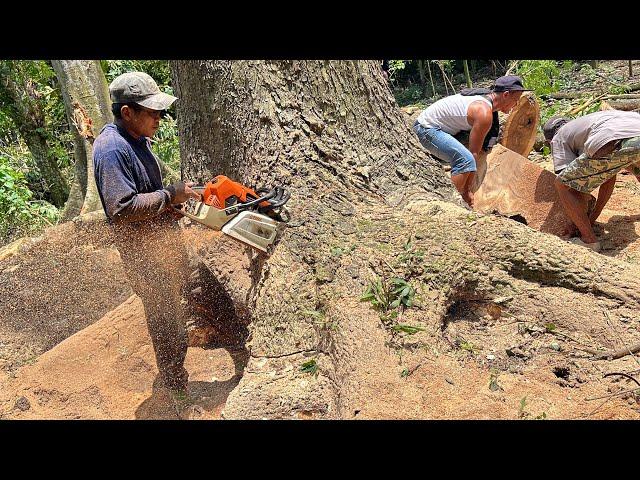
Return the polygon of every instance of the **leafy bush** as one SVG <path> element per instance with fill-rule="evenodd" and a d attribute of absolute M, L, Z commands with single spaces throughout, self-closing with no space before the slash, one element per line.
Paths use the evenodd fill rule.
<path fill-rule="evenodd" d="M 536 95 L 543 95 L 555 92 L 561 89 L 562 85 L 560 79 L 560 69 L 556 60 L 522 60 L 517 67 L 517 74 L 522 77 L 526 88 L 534 90 Z"/>
<path fill-rule="evenodd" d="M 57 220 L 58 210 L 52 205 L 44 201 L 32 199 L 33 193 L 28 189 L 24 173 L 12 167 L 6 156 L 0 154 L 0 244 L 7 243 L 19 237 L 36 231 L 48 225 L 52 225 Z"/>
<path fill-rule="evenodd" d="M 69 182 L 72 177 L 74 169 L 73 140 L 73 135 L 69 128 L 62 96 L 54 70 L 48 62 L 39 60 L 0 60 L 0 66 L 3 74 L 17 83 L 25 85 L 27 90 L 31 92 L 32 101 L 36 102 L 39 111 L 43 112 L 42 126 L 37 130 L 45 136 L 48 145 L 57 161 L 58 166 Z M 24 143 L 11 117 L 15 107 L 10 99 L 2 97 L 0 101 L 0 146 L 18 151 L 26 151 L 24 155 L 19 155 L 19 162 L 12 161 L 12 165 L 25 173 L 27 182 L 35 195 L 39 195 L 47 189 L 43 186 L 39 187 L 44 181 L 31 154 L 23 148 Z"/>
<path fill-rule="evenodd" d="M 423 90 L 421 86 L 417 84 L 414 84 L 407 87 L 394 89 L 393 92 L 396 101 L 400 107 L 414 104 L 419 103 L 424 100 L 424 94 Z"/>
<path fill-rule="evenodd" d="M 157 156 L 162 160 L 169 169 L 175 172 L 180 172 L 180 153 L 176 120 L 170 115 L 168 115 L 160 122 L 160 126 L 155 136 L 152 140 L 152 149 Z M 165 183 L 180 180 L 178 173 L 178 178 L 164 178 Z"/>

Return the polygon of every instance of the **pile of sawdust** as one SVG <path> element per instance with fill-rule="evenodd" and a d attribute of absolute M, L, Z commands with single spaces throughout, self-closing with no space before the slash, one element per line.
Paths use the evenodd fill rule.
<path fill-rule="evenodd" d="M 69 222 L 48 230 L 40 237 L 22 242 L 17 252 L 0 260 L 0 370 L 11 373 L 25 363 L 33 361 L 36 357 L 70 336 L 88 326 L 121 303 L 131 294 L 117 250 L 111 244 L 111 236 L 108 226 L 99 217 L 90 221 Z"/>
<path fill-rule="evenodd" d="M 165 390 L 159 387 L 155 358 L 146 326 L 143 307 L 138 297 L 132 296 L 117 308 L 92 325 L 70 337 L 39 357 L 36 363 L 21 368 L 14 379 L 5 379 L 0 385 L 0 418 L 32 419 L 36 418 L 67 419 L 176 419 L 177 415 Z M 190 373 L 189 392 L 204 411 L 203 419 L 219 418 L 227 396 L 238 382 L 246 359 L 246 352 L 189 348 L 185 364 Z"/>

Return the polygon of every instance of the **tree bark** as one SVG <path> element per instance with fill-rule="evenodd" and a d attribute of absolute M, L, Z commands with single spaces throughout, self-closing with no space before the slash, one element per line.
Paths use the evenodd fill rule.
<path fill-rule="evenodd" d="M 426 98 L 428 96 L 427 91 L 427 84 L 425 72 L 425 60 L 416 60 L 418 66 L 418 70 L 422 89 L 423 90 L 423 94 Z"/>
<path fill-rule="evenodd" d="M 640 99 L 625 99 L 619 100 L 611 99 L 606 102 L 611 109 L 626 111 L 635 111 L 640 109 Z M 603 109 L 602 104 L 601 105 L 601 109 Z"/>
<path fill-rule="evenodd" d="M 80 60 L 53 60 L 52 64 L 60 83 L 65 105 L 68 120 L 74 134 L 74 149 L 76 161 L 75 176 L 68 202 L 61 216 L 61 221 L 66 221 L 78 215 L 91 212 L 100 209 L 101 205 L 95 182 L 93 171 L 93 141 L 105 124 L 111 122 L 113 118 L 110 109 L 110 102 L 107 81 L 98 61 Z"/>
<path fill-rule="evenodd" d="M 27 75 L 19 61 L 5 60 L 0 63 L 0 96 L 10 103 L 7 111 L 31 153 L 44 182 L 38 189 L 42 192 L 45 199 L 57 207 L 64 205 L 69 193 L 69 188 L 58 166 L 56 158 L 49 147 L 45 131 L 45 116 L 32 80 Z"/>
<path fill-rule="evenodd" d="M 467 60 L 463 60 L 463 65 L 465 77 L 466 82 L 468 87 L 470 88 L 472 87 L 472 83 L 471 78 L 469 72 L 468 62 Z"/>
<path fill-rule="evenodd" d="M 391 405 L 402 397 L 396 358 L 390 351 L 406 348 L 416 352 L 433 347 L 448 325 L 461 313 L 452 306 L 470 299 L 488 299 L 509 293 L 525 301 L 528 295 L 520 289 L 521 282 L 532 282 L 584 293 L 584 301 L 602 297 L 640 308 L 639 268 L 591 252 L 505 218 L 475 214 L 466 208 L 438 162 L 424 153 L 372 61 L 171 61 L 177 105 L 184 180 L 205 181 L 220 173 L 249 185 L 283 185 L 293 194 L 287 208 L 289 219 L 272 255 L 267 258 L 224 238 L 200 252 L 202 262 L 215 275 L 237 311 L 250 320 L 250 358 L 240 383 L 229 396 L 225 408 L 226 418 L 353 418 L 367 402 L 381 394 L 380 381 L 384 381 L 385 397 Z M 401 311 L 401 323 L 425 328 L 408 339 L 392 332 L 400 321 L 386 318 L 359 299 L 371 279 L 401 276 L 412 283 L 425 301 Z M 318 370 L 313 375 L 300 368 L 313 359 Z M 541 295 L 554 296 L 548 288 Z"/>

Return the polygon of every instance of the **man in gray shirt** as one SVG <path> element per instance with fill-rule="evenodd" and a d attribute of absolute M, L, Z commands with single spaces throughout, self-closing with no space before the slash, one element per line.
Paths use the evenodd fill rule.
<path fill-rule="evenodd" d="M 555 183 L 563 208 L 580 232 L 581 238 L 572 241 L 597 251 L 601 248 L 592 227 L 612 194 L 617 174 L 623 168 L 629 169 L 640 180 L 640 167 L 636 166 L 640 159 L 640 117 L 639 113 L 608 110 L 590 114 L 573 120 L 563 117 L 553 117 L 546 122 L 543 128 L 545 138 L 552 148 L 554 170 L 557 175 Z M 588 194 L 599 187 L 597 201 L 591 214 L 587 217 Z"/>

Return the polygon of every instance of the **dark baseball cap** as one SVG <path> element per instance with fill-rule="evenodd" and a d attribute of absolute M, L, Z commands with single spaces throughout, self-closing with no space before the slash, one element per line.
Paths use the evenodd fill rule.
<path fill-rule="evenodd" d="M 554 116 L 546 121 L 543 127 L 543 135 L 547 141 L 551 141 L 558 129 L 569 121 L 571 120 L 566 117 L 558 116 Z"/>
<path fill-rule="evenodd" d="M 109 87 L 110 95 L 113 103 L 126 103 L 133 102 L 153 110 L 166 110 L 178 98 L 161 91 L 153 78 L 149 75 L 143 72 L 127 72 L 116 77 L 111 83 Z"/>
<path fill-rule="evenodd" d="M 493 91 L 497 92 L 514 91 L 532 91 L 529 89 L 525 89 L 521 77 L 513 75 L 508 75 L 497 78 L 495 82 L 493 87 Z"/>

